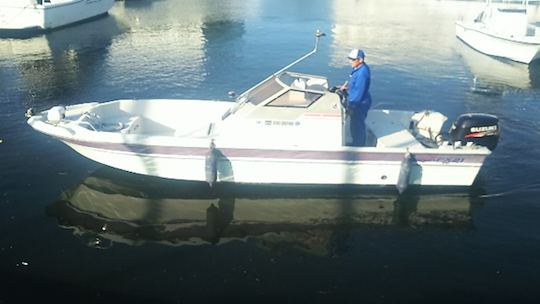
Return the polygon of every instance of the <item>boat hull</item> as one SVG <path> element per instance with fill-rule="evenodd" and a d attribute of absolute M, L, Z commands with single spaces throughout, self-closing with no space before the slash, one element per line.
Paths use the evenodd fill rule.
<path fill-rule="evenodd" d="M 281 150 L 222 148 L 217 149 L 216 170 L 217 182 L 249 184 L 341 185 L 397 185 L 402 167 L 402 163 L 406 150 L 378 151 L 372 147 L 361 148 L 343 147 L 339 150 Z M 177 180 L 208 181 L 206 158 L 210 148 L 202 147 L 178 147 L 95 143 L 62 139 L 61 140 L 83 156 L 103 164 L 129 172 Z M 414 161 L 411 166 L 408 184 L 413 185 L 448 186 L 468 186 L 472 185 L 487 155 L 480 153 L 475 154 L 450 152 L 446 153 L 422 151 L 415 154 L 413 150 Z"/>
<path fill-rule="evenodd" d="M 468 23 L 456 22 L 456 36 L 465 43 L 471 47 L 482 53 L 493 56 L 507 58 L 514 61 L 528 64 L 531 62 L 540 58 L 540 40 L 536 39 L 526 39 L 520 40 L 499 36 L 489 33 L 481 27 L 479 23 Z"/>
<path fill-rule="evenodd" d="M 105 14 L 111 9 L 114 4 L 114 0 L 76 0 L 72 1 L 64 1 L 60 3 L 30 4 L 30 1 L 24 5 L 4 1 L 0 1 L 0 32 L 5 35 L 10 34 L 15 34 L 23 32 L 33 32 L 53 29 L 93 18 Z"/>

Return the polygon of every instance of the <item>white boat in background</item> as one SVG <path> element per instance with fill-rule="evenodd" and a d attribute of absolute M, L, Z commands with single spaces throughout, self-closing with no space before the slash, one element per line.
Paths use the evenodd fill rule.
<path fill-rule="evenodd" d="M 0 31 L 6 32 L 31 31 L 39 31 L 53 29 L 95 17 L 106 13 L 111 9 L 114 4 L 115 0 L 0 0 Z"/>
<path fill-rule="evenodd" d="M 142 100 L 116 100 L 102 103 L 92 102 L 69 106 L 56 106 L 30 117 L 27 123 L 38 131 L 60 140 L 90 159 L 126 171 L 172 179 L 199 181 L 248 184 L 353 185 L 397 185 L 401 192 L 409 185 L 469 186 L 473 183 L 485 159 L 496 146 L 499 135 L 498 117 L 486 114 L 465 114 L 459 117 L 448 133 L 441 130 L 446 117 L 440 113 L 428 111 L 370 110 L 367 120 L 369 144 L 365 147 L 345 146 L 348 131 L 344 126 L 346 119 L 340 95 L 328 90 L 328 81 L 323 77 L 286 71 L 292 66 L 316 52 L 317 43 L 312 51 L 274 74 L 239 96 L 234 105 L 227 101 L 150 99 Z"/>
<path fill-rule="evenodd" d="M 527 11 L 527 2 L 524 4 L 509 4 L 507 3 L 495 4 L 488 0 L 484 9 L 473 21 L 456 21 L 456 36 L 467 44 L 478 51 L 489 55 L 506 58 L 519 62 L 528 64 L 532 61 L 540 58 L 540 34 L 536 27 L 528 22 Z"/>

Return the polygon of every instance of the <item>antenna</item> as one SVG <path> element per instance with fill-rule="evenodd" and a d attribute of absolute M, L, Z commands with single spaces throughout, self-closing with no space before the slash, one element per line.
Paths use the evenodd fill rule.
<path fill-rule="evenodd" d="M 317 51 L 320 38 L 321 37 L 326 35 L 319 30 L 318 29 L 315 33 L 315 45 L 313 49 L 308 53 L 286 66 L 271 75 L 248 90 L 241 94 L 238 98 L 239 99 L 243 96 L 247 95 L 250 92 L 261 84 L 265 82 L 275 76 L 279 74 L 288 69 L 294 65 L 302 61 L 317 52 Z"/>
<path fill-rule="evenodd" d="M 279 74 L 288 69 L 294 65 L 302 61 L 317 52 L 320 38 L 321 37 L 326 35 L 323 33 L 318 29 L 315 33 L 315 45 L 312 51 L 311 51 L 283 68 L 271 75 L 274 76 L 278 74 Z"/>

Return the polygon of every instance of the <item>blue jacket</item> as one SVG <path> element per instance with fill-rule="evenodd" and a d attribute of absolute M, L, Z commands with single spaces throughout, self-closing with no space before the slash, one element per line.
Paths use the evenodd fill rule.
<path fill-rule="evenodd" d="M 348 86 L 348 104 L 349 108 L 356 109 L 361 109 L 367 112 L 371 105 L 372 100 L 369 91 L 371 77 L 370 70 L 369 66 L 364 63 L 359 67 L 353 69 L 350 75 L 350 80 Z"/>

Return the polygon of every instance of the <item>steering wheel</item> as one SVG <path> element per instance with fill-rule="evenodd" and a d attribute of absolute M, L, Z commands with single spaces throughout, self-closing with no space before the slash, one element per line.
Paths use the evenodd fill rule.
<path fill-rule="evenodd" d="M 338 95 L 339 96 L 341 105 L 343 109 L 347 110 L 348 98 L 348 95 L 346 91 L 336 86 L 330 88 L 329 91 Z"/>

